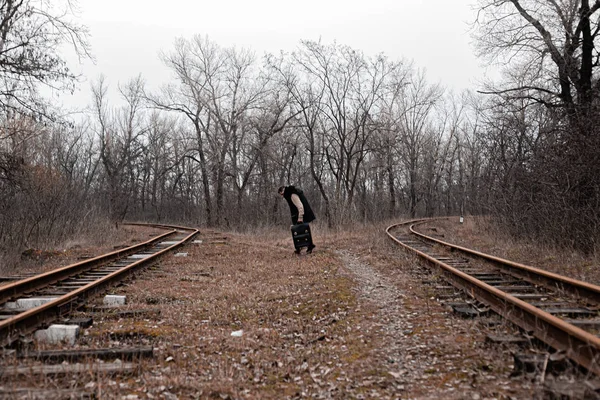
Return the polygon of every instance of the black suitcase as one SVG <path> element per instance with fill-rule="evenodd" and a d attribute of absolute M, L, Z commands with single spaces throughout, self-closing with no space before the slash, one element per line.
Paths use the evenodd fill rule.
<path fill-rule="evenodd" d="M 296 251 L 300 251 L 301 248 L 305 247 L 309 247 L 312 243 L 312 239 L 311 234 L 310 227 L 308 223 L 300 223 L 302 224 L 292 225 L 291 228 L 292 235 Z"/>

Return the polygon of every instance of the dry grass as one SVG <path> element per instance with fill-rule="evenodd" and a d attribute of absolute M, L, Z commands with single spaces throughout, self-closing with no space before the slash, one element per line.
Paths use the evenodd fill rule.
<path fill-rule="evenodd" d="M 600 268 L 600 254 L 590 255 L 588 256 L 576 251 L 549 246 L 543 243 L 515 240 L 508 237 L 500 232 L 484 218 L 478 217 L 467 217 L 463 224 L 459 224 L 457 219 L 453 219 L 435 222 L 436 233 L 444 236 L 442 240 L 461 245 L 503 258 L 595 284 L 600 284 L 600 276 L 597 272 Z"/>
<path fill-rule="evenodd" d="M 127 295 L 129 309 L 159 307 L 160 317 L 143 317 L 135 319 L 98 318 L 77 344 L 81 347 L 102 347 L 152 344 L 156 349 L 156 359 L 142 362 L 139 373 L 131 376 L 88 376 L 36 380 L 25 376 L 26 382 L 3 382 L 4 386 L 69 387 L 93 391 L 105 398 L 158 398 L 273 399 L 306 397 L 325 398 L 446 398 L 529 398 L 536 386 L 527 381 L 509 379 L 511 357 L 483 345 L 484 332 L 477 321 L 458 319 L 432 298 L 431 288 L 422 281 L 434 279 L 417 266 L 415 259 L 398 250 L 386 236 L 383 225 L 358 227 L 342 232 L 328 232 L 317 226 L 313 230 L 317 247 L 314 255 L 295 257 L 288 229 L 284 228 L 247 235 L 205 231 L 199 236 L 203 243 L 185 246 L 188 257 L 167 257 L 157 270 L 152 270 L 112 292 Z M 230 336 L 233 331 L 244 331 L 241 337 Z"/>
<path fill-rule="evenodd" d="M 41 248 L 30 248 L 17 255 L 0 257 L 0 275 L 18 275 L 39 273 L 77 262 L 84 258 L 110 252 L 117 248 L 129 246 L 147 240 L 151 237 L 164 233 L 164 230 L 154 228 L 120 225 L 118 229 L 111 225 L 104 224 L 96 229 L 93 234 L 82 234 L 76 238 L 69 239 L 57 246 Z"/>

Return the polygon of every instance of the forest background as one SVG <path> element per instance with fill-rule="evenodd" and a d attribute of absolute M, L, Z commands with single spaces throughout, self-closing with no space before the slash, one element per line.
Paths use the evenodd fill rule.
<path fill-rule="evenodd" d="M 281 184 L 294 184 L 304 190 L 323 225 L 333 229 L 391 219 L 453 215 L 486 215 L 505 233 L 589 253 L 598 251 L 600 215 L 600 137 L 597 123 L 600 92 L 597 44 L 600 2 L 540 0 L 480 1 L 473 32 L 478 57 L 501 68 L 501 79 L 483 84 L 478 90 L 456 93 L 428 80 L 425 70 L 408 60 L 366 54 L 343 44 L 304 40 L 292 51 L 258 57 L 251 49 L 222 46 L 203 35 L 175 39 L 173 46 L 159 55 L 173 78 L 150 91 L 142 75 L 118 85 L 119 102 L 110 100 L 106 77 L 93 81 L 91 105 L 85 114 L 74 120 L 42 93 L 47 89 L 71 92 L 79 81 L 60 49 L 67 45 L 82 58 L 92 57 L 87 29 L 73 18 L 71 1 L 1 0 L 0 5 L 0 258 L 9 261 L 28 248 L 51 246 L 100 226 L 115 226 L 126 220 L 166 222 L 244 230 L 290 222 L 276 191 Z"/>

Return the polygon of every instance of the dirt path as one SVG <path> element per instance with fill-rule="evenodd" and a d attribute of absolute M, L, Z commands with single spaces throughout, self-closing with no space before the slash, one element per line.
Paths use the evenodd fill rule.
<path fill-rule="evenodd" d="M 338 255 L 355 282 L 359 302 L 376 310 L 372 322 L 378 341 L 372 348 L 372 356 L 395 380 L 397 392 L 401 397 L 425 399 L 461 399 L 534 398 L 542 393 L 540 388 L 526 379 L 509 379 L 511 358 L 483 344 L 483 334 L 476 321 L 460 319 L 452 314 L 447 308 L 428 296 L 423 280 L 428 279 L 426 274 L 415 265 L 415 261 L 409 258 L 399 261 L 388 260 L 387 264 L 377 257 L 366 257 L 346 251 L 337 251 Z M 372 265 L 364 258 L 380 262 L 379 268 Z M 386 253 L 387 246 L 381 244 L 379 255 Z M 389 267 L 396 264 L 396 268 Z"/>

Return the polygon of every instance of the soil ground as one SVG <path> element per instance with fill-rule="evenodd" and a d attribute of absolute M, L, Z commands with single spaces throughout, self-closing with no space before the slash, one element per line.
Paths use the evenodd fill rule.
<path fill-rule="evenodd" d="M 179 256 L 169 255 L 154 269 L 148 270 L 110 293 L 127 295 L 127 309 L 158 309 L 161 316 L 132 319 L 97 318 L 78 341 L 77 347 L 103 347 L 152 344 L 156 350 L 155 359 L 143 361 L 138 372 L 132 376 L 86 376 L 66 382 L 69 386 L 93 391 L 105 398 L 148 398 L 281 399 L 309 398 L 364 399 L 521 399 L 542 398 L 544 390 L 538 379 L 523 375 L 512 378 L 514 349 L 498 348 L 485 343 L 486 321 L 460 318 L 436 298 L 434 276 L 414 258 L 400 250 L 385 234 L 385 224 L 332 234 L 313 226 L 316 248 L 313 254 L 296 256 L 287 230 L 254 233 L 250 235 L 202 230 L 197 243 L 185 246 Z M 453 224 L 443 226 L 444 234 L 456 240 L 467 240 L 464 225 L 456 229 Z M 30 387 L 61 386 L 66 383 L 49 378 L 33 381 L 28 377 Z M 24 386 L 18 382 L 0 382 L 3 387 Z"/>

